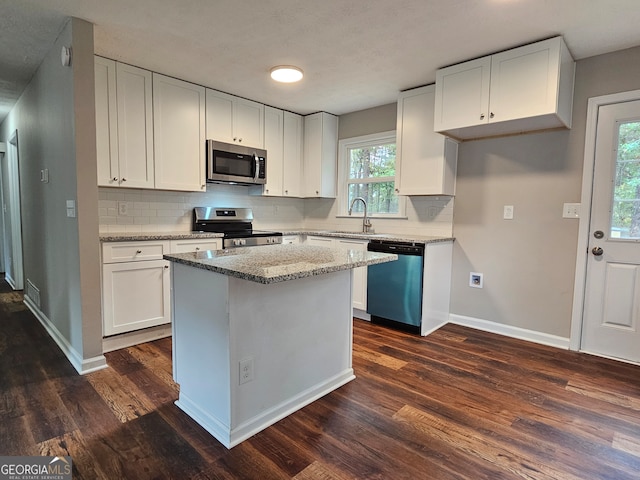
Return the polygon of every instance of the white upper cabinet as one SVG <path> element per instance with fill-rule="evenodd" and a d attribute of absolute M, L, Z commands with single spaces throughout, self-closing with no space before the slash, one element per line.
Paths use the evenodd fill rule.
<path fill-rule="evenodd" d="M 264 147 L 267 152 L 267 162 L 266 183 L 262 189 L 262 195 L 269 196 L 282 196 L 283 190 L 283 164 L 284 134 L 283 130 L 284 126 L 284 112 L 278 109 L 266 106 L 264 114 Z"/>
<path fill-rule="evenodd" d="M 300 115 L 284 111 L 284 129 L 283 168 L 283 196 L 290 197 L 302 197 L 302 192 L 303 149 L 304 135 L 304 121 L 302 116 Z"/>
<path fill-rule="evenodd" d="M 302 116 L 297 114 L 265 106 L 265 148 L 267 152 L 267 183 L 262 187 L 252 187 L 249 192 L 254 195 L 285 197 L 302 197 L 303 137 L 304 128 Z"/>
<path fill-rule="evenodd" d="M 116 65 L 115 61 L 96 56 L 94 60 L 95 77 L 96 138 L 98 185 L 107 186 L 117 186 L 119 182 L 118 146 L 117 125 L 116 80 Z"/>
<path fill-rule="evenodd" d="M 438 70 L 436 77 L 436 99 L 434 121 L 434 130 L 461 139 L 477 138 L 571 126 L 572 105 L 575 64 L 562 38 L 557 37 Z"/>
<path fill-rule="evenodd" d="M 206 89 L 206 138 L 228 143 L 235 143 L 257 148 L 264 148 L 264 120 L 265 110 L 262 104 L 214 90 Z"/>
<path fill-rule="evenodd" d="M 148 71 L 95 56 L 96 88 L 96 121 L 97 135 L 98 185 L 137 188 L 154 188 L 153 117 L 152 90 L 152 74 Z"/>
<path fill-rule="evenodd" d="M 434 131 L 433 127 L 435 91 L 435 85 L 429 85 L 400 93 L 398 100 L 396 143 L 396 192 L 400 195 L 454 195 L 457 160 L 457 143 Z"/>
<path fill-rule="evenodd" d="M 204 87 L 154 73 L 153 80 L 154 145 L 155 149 L 155 186 L 158 189 L 188 191 L 206 191 L 205 170 L 205 91 Z"/>
<path fill-rule="evenodd" d="M 303 164 L 304 186 L 303 196 L 308 197 L 336 198 L 336 193 L 338 117 L 324 112 L 315 113 L 304 117 L 304 157 Z"/>

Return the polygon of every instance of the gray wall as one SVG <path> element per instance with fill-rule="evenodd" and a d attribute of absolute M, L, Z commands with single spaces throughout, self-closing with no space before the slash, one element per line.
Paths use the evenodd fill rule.
<path fill-rule="evenodd" d="M 15 107 L 0 127 L 0 141 L 6 141 L 14 130 L 18 129 L 25 279 L 32 281 L 40 291 L 42 312 L 82 360 L 102 355 L 101 330 L 98 223 L 97 219 L 98 199 L 96 176 L 93 47 L 93 26 L 81 20 L 72 19 L 65 26 Z M 73 47 L 73 68 L 61 66 L 60 53 L 62 45 Z M 77 204 L 77 218 L 67 218 L 66 213 L 66 200 L 75 200 Z M 49 168 L 49 183 L 40 183 L 40 170 Z"/>
<path fill-rule="evenodd" d="M 454 219 L 454 234 L 456 241 L 454 251 L 451 309 L 452 313 L 569 338 L 578 226 L 577 220 L 561 219 L 563 202 L 580 202 L 587 105 L 588 98 L 611 93 L 640 89 L 640 47 L 577 61 L 572 130 L 560 131 L 467 142 L 460 145 Z M 468 286 L 469 271 L 485 273 L 484 289 L 473 289 Z M 503 205 L 515 205 L 515 220 L 502 220 Z"/>
<path fill-rule="evenodd" d="M 396 130 L 397 116 L 397 104 L 393 103 L 343 115 L 339 117 L 339 127 L 338 138 L 343 139 L 388 131 L 392 131 Z"/>

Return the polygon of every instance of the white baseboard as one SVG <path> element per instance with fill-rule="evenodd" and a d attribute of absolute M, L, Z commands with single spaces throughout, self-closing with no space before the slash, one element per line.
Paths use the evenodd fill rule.
<path fill-rule="evenodd" d="M 107 367 L 106 358 L 102 355 L 96 356 L 91 358 L 85 359 L 72 347 L 68 341 L 60 332 L 57 328 L 25 293 L 24 298 L 24 302 L 31 311 L 43 326 L 50 336 L 55 342 L 79 374 L 84 375 Z"/>
<path fill-rule="evenodd" d="M 181 390 L 179 398 L 175 403 L 176 405 L 226 447 L 230 449 L 280 420 L 356 378 L 353 369 L 349 368 L 339 374 L 298 394 L 294 397 L 270 408 L 253 418 L 236 427 L 232 428 L 220 421 L 210 412 L 197 403 L 193 401 Z"/>
<path fill-rule="evenodd" d="M 171 323 L 136 331 L 103 338 L 103 353 L 104 353 L 152 341 L 171 336 L 172 332 Z"/>
<path fill-rule="evenodd" d="M 568 350 L 570 346 L 570 339 L 567 337 L 562 337 L 541 332 L 503 324 L 481 319 L 454 314 L 449 314 L 449 322 L 455 324 L 519 339 Z"/>

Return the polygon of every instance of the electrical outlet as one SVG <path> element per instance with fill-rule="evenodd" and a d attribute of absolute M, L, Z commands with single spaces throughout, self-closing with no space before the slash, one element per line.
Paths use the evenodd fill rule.
<path fill-rule="evenodd" d="M 254 361 L 253 357 L 247 357 L 239 362 L 239 384 L 241 385 L 251 381 L 254 379 Z"/>
<path fill-rule="evenodd" d="M 503 211 L 503 219 L 510 220 L 514 218 L 514 206 L 512 205 L 505 205 Z"/>
<path fill-rule="evenodd" d="M 128 206 L 127 202 L 120 201 L 119 203 L 118 201 L 118 215 L 123 216 L 127 216 L 128 214 Z"/>
<path fill-rule="evenodd" d="M 470 272 L 470 275 L 469 286 L 475 288 L 483 288 L 483 274 L 481 273 L 474 272 Z"/>
<path fill-rule="evenodd" d="M 581 204 L 579 203 L 564 203 L 563 208 L 563 218 L 579 218 L 580 216 L 580 212 Z"/>

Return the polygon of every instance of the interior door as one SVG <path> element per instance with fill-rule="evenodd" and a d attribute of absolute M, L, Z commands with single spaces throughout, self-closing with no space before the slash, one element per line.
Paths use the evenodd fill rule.
<path fill-rule="evenodd" d="M 581 349 L 586 352 L 640 363 L 640 100 L 599 106 L 596 134 L 594 175 L 589 235 L 587 269 Z"/>

